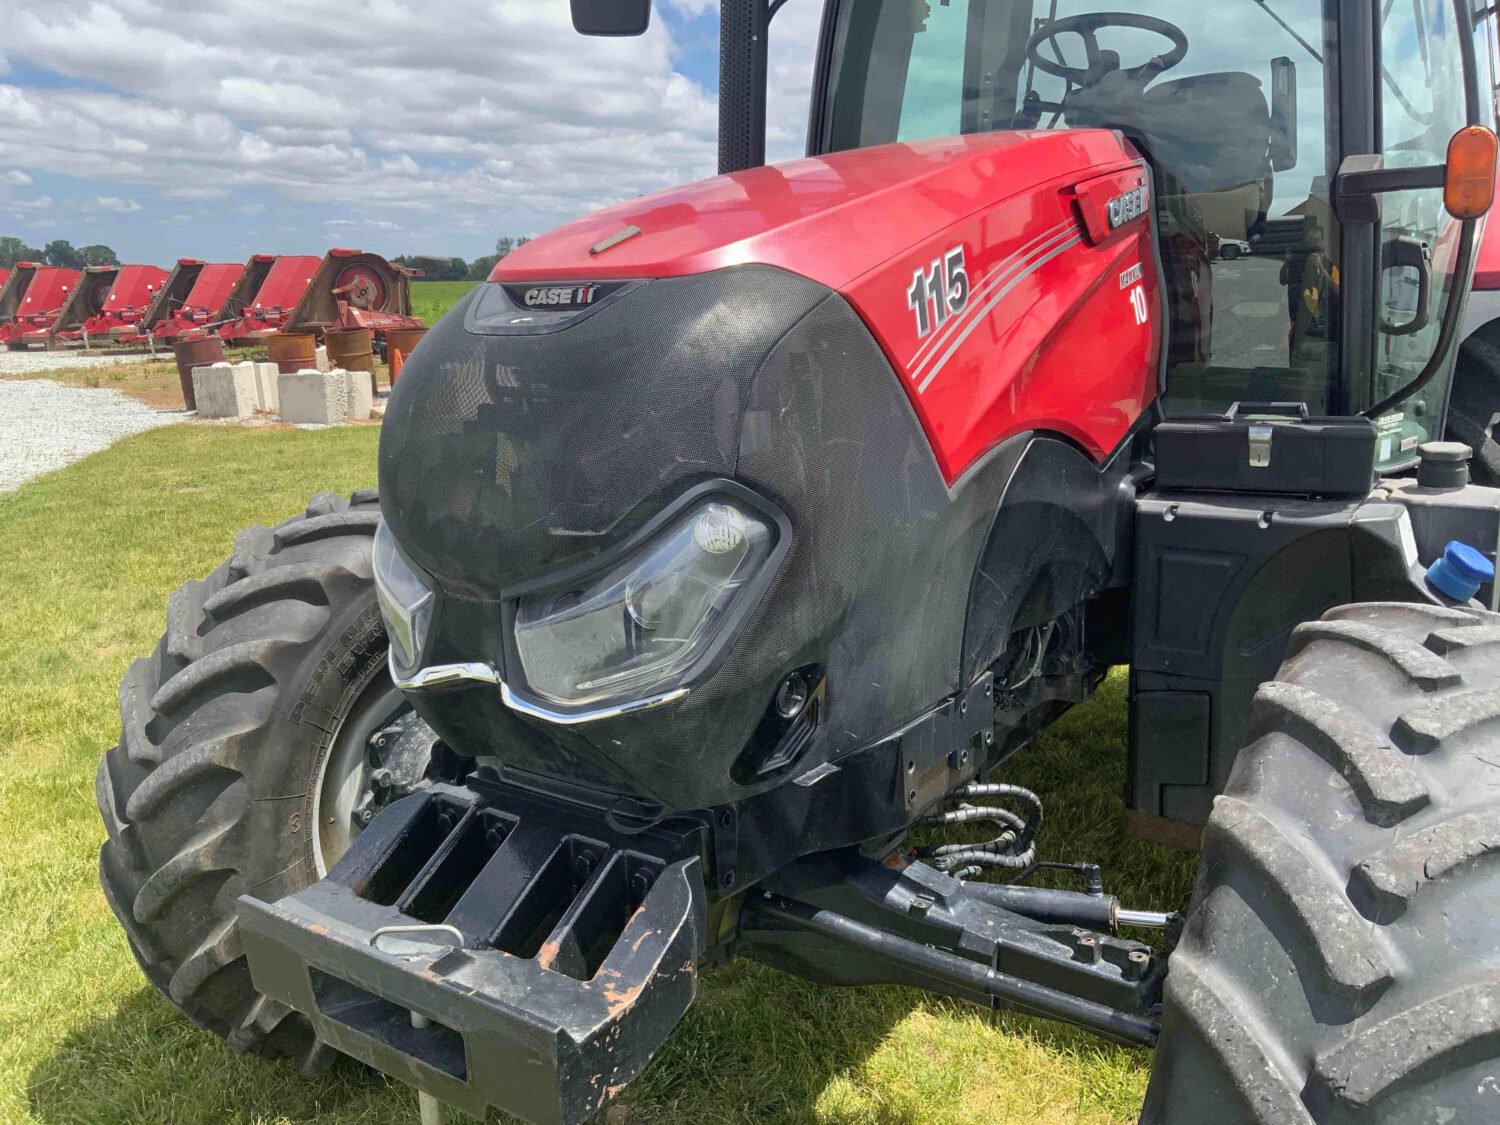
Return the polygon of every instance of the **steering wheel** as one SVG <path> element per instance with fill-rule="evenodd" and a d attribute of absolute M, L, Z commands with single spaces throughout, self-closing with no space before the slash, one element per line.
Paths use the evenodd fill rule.
<path fill-rule="evenodd" d="M 1188 51 L 1188 37 L 1179 27 L 1162 19 L 1137 13 L 1099 12 L 1082 14 L 1050 21 L 1031 36 L 1026 45 L 1027 58 L 1039 71 L 1068 80 L 1071 85 L 1082 87 L 1098 69 L 1103 57 L 1097 38 L 1097 32 L 1106 27 L 1125 27 L 1154 32 L 1171 41 L 1173 47 L 1167 54 L 1157 56 L 1141 66 L 1123 73 L 1137 79 L 1173 68 L 1183 61 Z M 1083 38 L 1088 66 L 1084 68 L 1071 67 L 1040 55 L 1041 45 L 1068 33 L 1077 33 Z"/>

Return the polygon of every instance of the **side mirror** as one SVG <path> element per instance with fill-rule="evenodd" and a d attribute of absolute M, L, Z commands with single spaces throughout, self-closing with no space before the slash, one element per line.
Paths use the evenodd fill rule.
<path fill-rule="evenodd" d="M 1275 172 L 1289 171 L 1296 166 L 1298 158 L 1298 97 L 1296 63 L 1287 56 L 1271 60 L 1272 89 L 1270 155 L 1272 167 Z"/>
<path fill-rule="evenodd" d="M 652 0 L 570 0 L 572 21 L 576 31 L 582 35 L 612 37 L 641 35 L 649 28 Z"/>

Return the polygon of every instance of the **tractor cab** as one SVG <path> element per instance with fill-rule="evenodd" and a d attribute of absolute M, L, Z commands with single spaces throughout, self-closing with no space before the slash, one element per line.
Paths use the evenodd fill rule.
<path fill-rule="evenodd" d="M 835 0 L 827 6 L 809 140 L 810 154 L 1005 130 L 1111 129 L 1120 131 L 1150 162 L 1168 312 L 1163 406 L 1167 414 L 1222 412 L 1236 401 L 1304 403 L 1313 415 L 1372 413 L 1380 427 L 1379 464 L 1385 470 L 1412 463 L 1418 443 L 1438 437 L 1454 349 L 1444 331 L 1464 298 L 1456 279 L 1465 242 L 1461 221 L 1445 208 L 1442 177 L 1419 172 L 1443 166 L 1453 135 L 1482 118 L 1465 85 L 1465 59 L 1474 57 L 1449 0 L 1378 5 L 1146 0 L 1102 12 L 1093 0 L 1034 5 L 1023 0 Z M 1352 156 L 1385 177 L 1378 208 L 1339 198 L 1340 170 Z"/>

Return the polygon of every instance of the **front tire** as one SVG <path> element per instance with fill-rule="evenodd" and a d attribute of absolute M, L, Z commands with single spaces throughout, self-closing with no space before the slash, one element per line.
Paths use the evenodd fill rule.
<path fill-rule="evenodd" d="M 1257 694 L 1250 735 L 1207 826 L 1197 888 L 1184 935 L 1169 963 L 1162 1035 L 1141 1121 L 1152 1125 L 1246 1122 L 1268 1125 L 1366 1125 L 1427 1122 L 1473 1125 L 1496 1120 L 1496 1061 L 1500 1046 L 1500 833 L 1500 615 L 1423 605 L 1371 604 L 1343 607 L 1295 631 L 1280 676 Z"/>
<path fill-rule="evenodd" d="M 1222 259 L 1226 261 L 1236 261 L 1240 255 L 1240 251 L 1238 247 L 1234 246 L 1226 246 L 1222 248 L 1221 255 Z"/>
<path fill-rule="evenodd" d="M 223 1037 L 233 1047 L 267 1056 L 292 1055 L 304 1072 L 315 1072 L 333 1059 L 302 1016 L 254 991 L 239 939 L 236 900 L 243 893 L 271 901 L 308 885 L 321 875 L 313 812 L 343 728 L 377 724 L 398 699 L 385 670 L 386 640 L 373 589 L 370 546 L 379 517 L 378 499 L 370 489 L 345 501 L 329 493 L 314 498 L 305 514 L 272 528 L 254 527 L 237 536 L 232 558 L 203 581 L 190 582 L 172 594 L 166 632 L 152 655 L 133 664 L 120 686 L 121 742 L 105 754 L 98 771 L 95 796 L 109 836 L 100 853 L 100 884 L 148 980 L 197 1024 Z"/>

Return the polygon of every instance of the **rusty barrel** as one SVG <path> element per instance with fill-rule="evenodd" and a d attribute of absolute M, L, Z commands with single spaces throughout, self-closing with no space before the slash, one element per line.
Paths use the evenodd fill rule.
<path fill-rule="evenodd" d="M 412 352 L 427 332 L 425 328 L 395 329 L 387 330 L 385 334 L 388 361 L 391 365 L 391 380 L 393 384 L 399 373 L 399 365 L 394 361 L 397 353 L 402 357 L 402 363 L 409 358 Z"/>
<path fill-rule="evenodd" d="M 269 359 L 277 364 L 279 373 L 295 373 L 301 370 L 315 368 L 317 364 L 317 340 L 315 335 L 310 333 L 276 333 L 265 338 Z"/>
<path fill-rule="evenodd" d="M 223 341 L 216 336 L 183 337 L 173 341 L 173 350 L 181 389 L 186 410 L 196 411 L 196 401 L 192 378 L 193 367 L 208 366 L 225 360 Z"/>
<path fill-rule="evenodd" d="M 325 332 L 325 342 L 330 366 L 350 371 L 362 371 L 374 374 L 373 332 L 366 328 L 330 329 Z"/>

